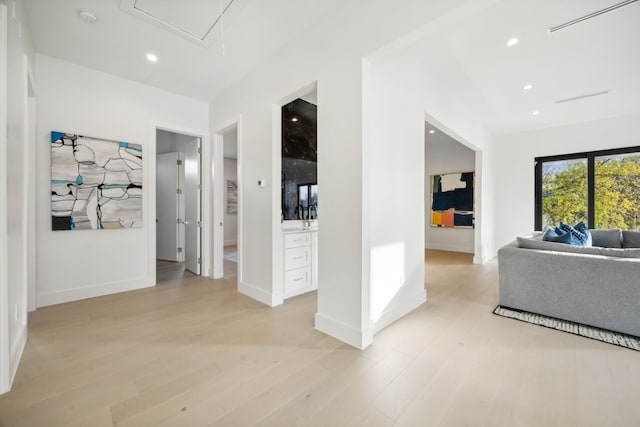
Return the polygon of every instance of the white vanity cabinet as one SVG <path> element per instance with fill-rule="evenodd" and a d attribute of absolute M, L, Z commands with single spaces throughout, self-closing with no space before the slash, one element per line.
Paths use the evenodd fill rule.
<path fill-rule="evenodd" d="M 317 231 L 304 230 L 284 232 L 283 265 L 284 275 L 284 299 L 317 289 Z"/>

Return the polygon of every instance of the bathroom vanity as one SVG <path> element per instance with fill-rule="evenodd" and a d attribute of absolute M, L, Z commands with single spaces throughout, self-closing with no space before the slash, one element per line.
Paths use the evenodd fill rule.
<path fill-rule="evenodd" d="M 317 221 L 311 221 L 311 226 L 293 226 L 283 227 L 282 231 L 283 253 L 283 295 L 284 299 L 288 298 L 317 289 L 318 281 L 318 244 Z"/>

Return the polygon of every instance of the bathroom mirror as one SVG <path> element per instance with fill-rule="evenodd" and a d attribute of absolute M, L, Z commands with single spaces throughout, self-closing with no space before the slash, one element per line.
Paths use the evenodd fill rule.
<path fill-rule="evenodd" d="M 282 107 L 282 149 L 281 156 L 282 162 L 281 179 L 282 201 L 282 220 L 306 220 L 318 218 L 317 152 L 317 107 L 314 103 L 299 98 Z"/>

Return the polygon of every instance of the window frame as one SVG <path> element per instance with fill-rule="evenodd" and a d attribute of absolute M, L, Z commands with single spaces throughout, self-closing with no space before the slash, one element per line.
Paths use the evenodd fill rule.
<path fill-rule="evenodd" d="M 634 146 L 621 148 L 574 153 L 562 155 L 542 156 L 534 158 L 534 179 L 535 183 L 534 198 L 534 228 L 539 231 L 542 230 L 542 172 L 544 163 L 567 160 L 587 159 L 587 211 L 588 227 L 592 230 L 595 226 L 595 159 L 598 157 L 625 154 L 636 153 L 640 156 L 640 146 Z"/>

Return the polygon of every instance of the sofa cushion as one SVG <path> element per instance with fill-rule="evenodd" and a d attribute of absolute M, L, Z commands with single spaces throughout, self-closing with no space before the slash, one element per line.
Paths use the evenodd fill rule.
<path fill-rule="evenodd" d="M 596 255 L 629 258 L 640 258 L 640 248 L 630 248 L 626 249 L 618 248 L 589 247 L 570 245 L 548 241 L 538 240 L 534 238 L 524 237 L 517 237 L 517 245 L 521 248 L 573 253 L 579 254 Z"/>
<path fill-rule="evenodd" d="M 591 233 L 593 245 L 608 248 L 622 248 L 622 234 L 621 230 L 604 230 L 592 229 Z"/>
<path fill-rule="evenodd" d="M 623 230 L 622 233 L 622 248 L 640 248 L 640 232 Z"/>

